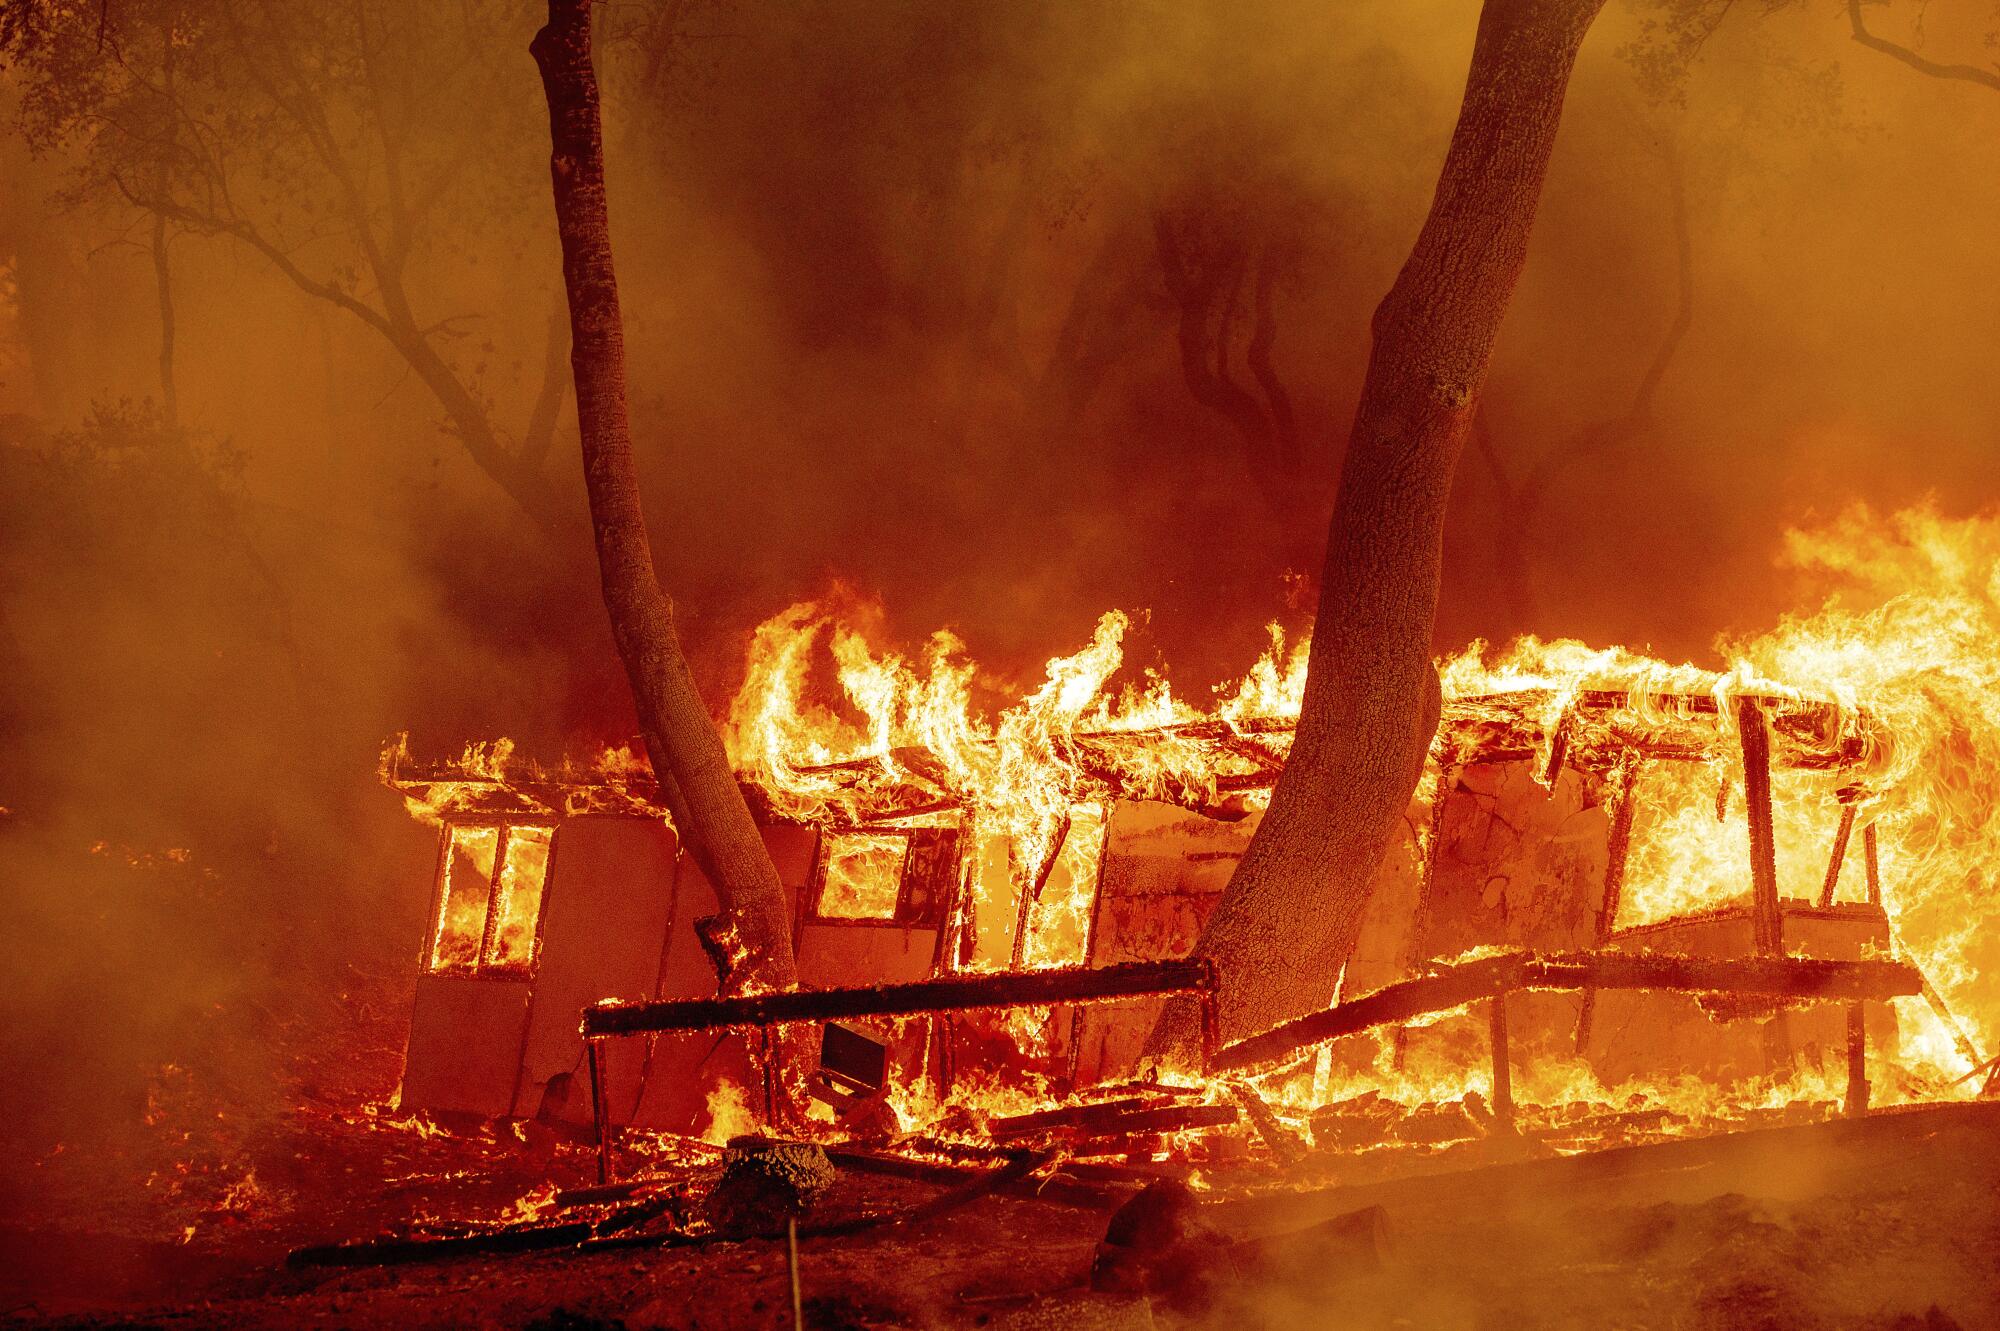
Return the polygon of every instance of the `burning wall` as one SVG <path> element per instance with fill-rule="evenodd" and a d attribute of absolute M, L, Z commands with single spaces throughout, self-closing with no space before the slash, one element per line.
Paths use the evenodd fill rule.
<path fill-rule="evenodd" d="M 822 826 L 770 820 L 765 833 L 795 901 L 801 972 L 809 986 L 872 986 L 958 973 L 1113 965 L 1186 956 L 1255 830 L 1259 789 L 1226 772 L 1205 786 L 1180 776 L 1181 805 L 1139 797 L 1078 804 L 1059 820 L 1039 865 L 1019 841 L 984 829 L 975 810 L 932 807 L 867 764 L 804 768 L 804 778 L 839 783 Z M 398 779 L 420 808 L 446 823 L 438 918 L 405 1094 L 434 1106 L 582 1118 L 584 1106 L 567 1094 L 580 1072 L 581 1044 L 553 1021 L 595 999 L 703 995 L 713 984 L 691 925 L 716 907 L 712 891 L 670 844 L 649 873 L 607 855 L 599 824 L 658 830 L 661 822 L 629 775 L 622 806 L 581 786 L 563 793 L 538 787 L 532 770 L 510 785 L 504 763 L 476 778 L 464 771 Z M 1535 693 L 1464 700 L 1446 729 L 1439 767 L 1418 792 L 1401 836 L 1384 861 L 1343 996 L 1363 994 L 1413 973 L 1428 960 L 1480 955 L 1502 946 L 1554 953 L 1600 946 L 1729 958 L 1765 951 L 1751 908 L 1620 925 L 1621 868 L 1682 826 L 1669 810 L 1637 828 L 1642 750 L 1659 763 L 1717 762 L 1729 712 L 1711 699 L 1576 696 L 1561 709 L 1553 740 L 1532 718 L 1548 701 Z M 933 1115 L 956 1092 L 1045 1096 L 1132 1076 L 1157 1002 L 1000 1015 L 962 1014 L 874 1026 L 904 1118 Z M 1711 1008 L 1671 995 L 1526 994 L 1515 1006 L 1515 1041 L 1544 1062 L 1553 1054 L 1583 1090 L 1698 1074 L 1713 1085 L 1782 1074 L 1753 1025 L 1720 1040 Z M 606 1070 L 613 1120 L 694 1132 L 755 1095 L 764 1046 L 742 1036 L 659 1035 Z M 556 808 L 582 809 L 553 835 L 524 841 L 564 874 L 547 894 L 564 908 L 536 935 L 556 940 L 544 973 L 509 965 L 490 914 L 476 964 L 443 944 L 455 930 L 472 946 L 479 932 L 454 916 L 458 873 L 477 871 L 491 912 L 512 892 L 504 860 L 489 853 L 522 834 L 478 819 L 550 817 Z M 1345 1082 L 1413 1085 L 1409 1069 L 1431 1067 L 1433 1080 L 1467 1076 L 1464 1024 L 1448 1019 L 1399 1029 L 1388 1069 L 1372 1036 L 1328 1052 L 1298 1095 L 1309 1109 Z M 1794 954 L 1858 957 L 1888 945 L 1888 920 L 1870 899 L 1823 907 L 1773 901 Z M 1769 700 L 1780 761 L 1806 771 L 1847 761 L 1865 728 L 1823 705 Z M 1118 775 L 1100 756 L 1161 743 L 1184 765 L 1208 749 L 1236 761 L 1224 739 L 1186 726 L 1075 737 L 1115 794 Z M 1839 1053 L 1843 1030 L 1837 1013 L 1803 1018 L 1785 1046 L 1817 1066 Z M 460 1049 L 478 1048 L 484 1097 L 441 1087 L 422 1059 L 465 1058 Z M 580 944 L 579 910 L 594 932 L 639 940 L 628 965 Z M 505 1063 L 521 1039 L 544 1050 L 534 1068 Z M 487 980 L 477 999 L 436 997 L 465 978 Z M 1756 878 L 1742 845 L 1728 870 L 1739 881 Z M 1878 1021 L 1877 1048 L 1893 1047 L 1894 1024 Z M 593 869 L 570 871 L 577 836 Z M 497 1001 L 491 980 L 515 980 L 513 997 Z M 905 749 L 899 763 L 935 765 Z"/>
<path fill-rule="evenodd" d="M 1376 991 L 1427 964 L 1497 948 L 1910 958 L 1927 974 L 1925 997 L 1869 1016 L 1872 1047 L 1894 1053 L 1889 1095 L 1968 1094 L 1995 1015 L 1972 961 L 1985 905 L 1963 885 L 1979 877 L 1999 748 L 1978 704 L 1991 674 L 1994 533 L 1916 513 L 1872 526 L 1857 517 L 1794 543 L 1799 557 L 1862 572 L 1889 593 L 1862 613 L 1837 605 L 1741 645 L 1728 673 L 1670 666 L 1629 652 L 1525 641 L 1499 657 L 1476 649 L 1442 663 L 1446 709 L 1427 774 L 1384 864 L 1342 997 Z M 797 901 L 802 967 L 812 984 L 858 984 L 954 973 L 1104 965 L 1185 954 L 1227 880 L 1285 758 L 1308 647 L 1282 636 L 1246 676 L 1197 708 L 1156 675 L 1114 689 L 1130 621 L 1108 614 L 1084 650 L 1051 662 L 1043 684 L 995 711 L 973 705 L 982 682 L 955 640 L 939 634 L 914 661 L 884 652 L 816 606 L 795 606 L 760 629 L 726 729 Z M 1687 1078 L 1769 1086 L 1801 1071 L 1825 1073 L 1842 1037 L 1837 1013 L 1787 1020 L 1774 1057 L 1771 1011 L 1657 995 L 1534 993 L 1515 1004 L 1514 1044 L 1534 1056 L 1529 1095 L 1607 1097 L 1616 1086 Z M 1144 1003 L 1002 1018 L 960 1016 L 898 1027 L 893 1061 L 909 1113 L 934 1113 L 943 1092 L 1038 1077 L 1042 1092 L 1128 1074 L 1150 1017 Z M 498 801 L 510 818 L 557 825 L 553 865 L 563 864 L 561 819 L 616 814 L 659 820 L 643 771 L 628 755 L 548 773 L 484 749 L 449 771 L 395 773 L 421 816 L 448 821 Z M 1370 1086 L 1412 1099 L 1478 1084 L 1465 1018 L 1444 1017 L 1340 1042 L 1275 1094 L 1305 1106 Z M 660 994 L 676 964 L 689 997 L 713 982 L 698 964 L 674 961 L 675 904 L 661 968 L 614 993 Z M 703 1064 L 754 1081 L 753 1053 L 738 1040 L 735 1055 Z M 682 1092 L 674 1121 L 694 1123 L 711 1096 Z M 672 892 L 702 892 L 680 868 Z"/>

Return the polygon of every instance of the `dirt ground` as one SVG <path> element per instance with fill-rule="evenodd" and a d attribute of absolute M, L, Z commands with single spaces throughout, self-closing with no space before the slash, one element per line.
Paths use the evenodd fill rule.
<path fill-rule="evenodd" d="M 2000 1328 L 2000 1104 L 1948 1106 L 1570 1158 L 1531 1160 L 1303 1194 L 1280 1189 L 1209 1202 L 1202 1214 L 1231 1236 L 1287 1232 L 1362 1206 L 1382 1205 L 1388 1217 L 1390 1252 L 1380 1271 L 1344 1277 L 1322 1271 L 1217 1288 L 1199 1311 L 1176 1310 L 1138 1296 L 1091 1295 L 1084 1286 L 1105 1213 L 1028 1198 L 990 1197 L 935 1221 L 800 1243 L 807 1327 L 1245 1326 L 1460 1329 L 1531 1327 L 1733 1331 Z M 203 1228 L 182 1244 L 39 1226 L 20 1214 L 0 1225 L 0 1317 L 20 1326 L 628 1328 L 784 1327 L 791 1319 L 785 1243 L 768 1240 L 480 1256 L 360 1269 L 294 1269 L 283 1258 L 297 1245 L 367 1237 L 427 1211 L 487 1212 L 556 1178 L 567 1186 L 589 1182 L 590 1155 L 579 1146 L 499 1132 L 445 1137 L 390 1123 L 325 1124 L 301 1142 L 298 1179 L 338 1180 L 321 1202 Z M 819 1217 L 903 1209 L 937 1195 L 936 1186 L 848 1171 L 817 1209 Z"/>

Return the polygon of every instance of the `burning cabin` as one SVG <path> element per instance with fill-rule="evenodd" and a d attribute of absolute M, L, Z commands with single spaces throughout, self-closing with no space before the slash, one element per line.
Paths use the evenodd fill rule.
<path fill-rule="evenodd" d="M 1424 780 L 1380 869 L 1357 949 L 1339 982 L 1347 999 L 1478 949 L 1857 959 L 1891 946 L 1863 768 L 1873 737 L 1869 720 L 1830 704 L 1772 697 L 1528 691 L 1448 700 Z M 745 781 L 794 912 L 801 987 L 849 989 L 963 974 L 1085 968 L 1187 956 L 1244 850 L 1290 744 L 1291 720 L 1268 718 L 1044 736 L 1040 754 L 1064 795 L 1026 814 L 985 806 L 921 749 L 791 770 L 785 788 Z M 448 1114 L 587 1122 L 593 1112 L 578 1014 L 598 1001 L 712 996 L 718 982 L 695 925 L 718 908 L 713 890 L 678 842 L 643 766 L 545 770 L 492 753 L 426 768 L 394 753 L 383 775 L 440 834 L 401 1096 L 404 1106 Z M 1027 1085 L 1051 1095 L 1130 1076 L 1161 999 L 1044 1008 L 1028 1019 L 972 1011 L 824 1027 L 815 1094 L 835 1105 L 886 1086 L 891 1102 L 940 1104 L 959 1086 Z M 1582 1057 L 1606 1083 L 1689 1073 L 1724 1082 L 1838 1057 L 1845 1017 L 1835 1003 L 1784 1013 L 1681 993 L 1588 989 L 1527 994 L 1515 1017 L 1515 1047 Z M 606 1041 L 603 1095 L 608 1122 L 693 1134 L 751 1098 L 792 1093 L 762 1075 L 757 1035 L 721 1029 Z M 1445 1033 L 1415 1022 L 1395 1031 L 1398 1062 Z M 1876 1039 L 1893 1038 L 1893 1014 L 1883 1002 L 1865 1004 Z"/>

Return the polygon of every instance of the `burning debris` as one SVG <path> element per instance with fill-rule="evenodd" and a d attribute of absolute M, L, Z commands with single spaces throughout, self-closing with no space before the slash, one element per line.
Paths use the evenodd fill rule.
<path fill-rule="evenodd" d="M 2000 1108 L 2000 921 L 1991 868 L 2000 840 L 2000 520 L 1854 511 L 1789 537 L 1790 564 L 1865 591 L 1716 650 L 1717 671 L 1534 638 L 1433 660 L 1440 634 L 1527 628 L 1554 555 L 1601 590 L 1562 612 L 1643 635 L 1690 628 L 1643 602 L 1672 576 L 1699 617 L 1758 507 L 1891 492 L 1910 477 L 1806 446 L 1839 431 L 1945 456 L 1992 414 L 1951 368 L 1987 343 L 1931 244 L 1897 267 L 1780 265 L 1756 298 L 1695 312 L 1699 272 L 1755 273 L 1754 226 L 1698 197 L 1820 157 L 1833 139 L 1743 133 L 1753 101 L 1704 120 L 1697 83 L 1773 85 L 1792 133 L 1872 121 L 1823 50 L 1695 72 L 1719 15 L 1619 18 L 1624 81 L 1572 76 L 1604 0 L 1493 1 L 1463 30 L 1391 55 L 1400 17 L 1278 13 L 1283 52 L 1227 5 L 1190 17 L 1071 6 L 838 22 L 758 6 L 718 45 L 697 13 L 552 0 L 523 60 L 524 14 L 430 6 L 27 4 L 0 5 L 0 62 L 28 152 L 11 154 L 0 273 L 0 467 L 19 493 L 6 546 L 7 733 L 27 758 L 0 811 L 24 883 L 12 1113 L 32 1126 L 16 1174 L 127 1175 L 171 1246 L 293 1248 L 308 1224 L 387 1238 L 297 1251 L 298 1267 L 415 1267 L 438 1255 L 580 1264 L 647 1249 L 785 1264 L 792 1324 L 805 1324 L 799 1242 L 881 1243 L 971 1207 L 1088 1238 L 1090 1258 L 1022 1289 L 945 1291 L 998 1317 L 1054 1289 L 1226 1323 L 1240 1298 L 1385 1275 L 1385 1215 L 1428 1204 L 1438 1250 L 1491 1258 L 1441 1206 L 1755 1157 L 1881 1153 L 1963 1200 Z M 1127 665 L 1136 618 L 1116 611 L 1024 688 L 982 673 L 953 634 L 892 652 L 824 604 L 797 604 L 756 629 L 741 691 L 719 718 L 689 626 L 728 624 L 812 568 L 922 590 L 1023 630 L 1113 553 L 1121 600 L 1198 607 L 1184 633 L 1224 636 L 1273 581 L 1317 618 L 1209 698 Z M 500 740 L 433 764 L 394 744 L 381 771 L 434 843 L 407 1025 L 298 1007 L 357 1007 L 370 953 L 416 931 L 357 888 L 397 852 L 342 797 L 386 718 L 458 730 L 481 704 L 534 691 L 580 728 L 638 723 L 631 746 L 544 767 Z M 1608 92 L 1659 161 L 1631 221 L 1671 216 L 1677 302 L 1625 408 L 1586 422 L 1622 375 L 1659 272 L 1614 244 L 1540 261 L 1528 339 L 1496 363 L 1567 103 Z M 668 260 L 624 274 L 667 354 L 629 357 L 608 200 L 659 176 L 675 196 L 642 231 Z M 1839 39 L 1954 91 L 1995 81 L 1887 14 L 1850 2 Z M 1719 1206 L 1585 1248 L 1572 1272 L 1698 1232 L 1783 1246 L 1761 1210 Z M 1646 473 L 1688 481 L 1621 510 L 1607 459 L 1657 447 L 1722 403 L 1731 435 Z M 1430 210 L 1372 319 L 1351 302 L 1383 259 L 1439 146 Z M 1784 1321 L 1797 1302 L 1759 1271 L 1732 1281 L 1703 1315 Z M 344 321 L 231 327 L 264 277 Z M 1937 372 L 1862 374 L 1895 328 L 1930 331 Z M 158 402 L 82 405 L 141 391 L 124 357 L 153 308 Z M 1735 508 L 1676 533 L 1660 518 L 1721 479 Z M 1795 365 L 1840 344 L 1824 377 L 1688 374 L 1725 363 Z M 656 554 L 641 495 L 665 490 L 683 546 Z M 520 177 L 545 157 L 561 267 Z M 1882 323 L 1821 331 L 1887 288 L 1911 293 Z M 949 1323 L 853 1300 L 819 1320 Z M 1446 593 L 1495 593 L 1505 612 L 1439 620 Z M 1900 173 L 1965 183 L 1956 141 Z M 403 411 L 415 391 L 448 418 L 443 454 Z M 1879 188 L 1926 223 L 1981 211 Z M 1786 215 L 1829 216 L 1819 181 L 1780 192 Z M 602 614 L 573 595 L 584 549 L 595 553 Z M 1626 166 L 1631 142 L 1605 137 L 1573 160 Z M 1449 137 L 1424 97 L 1464 88 Z M 151 266 L 105 260 L 150 231 Z M 1525 418 L 1545 441 L 1521 457 L 1505 436 Z"/>
<path fill-rule="evenodd" d="M 1817 698 L 1744 669 L 1720 676 L 1562 644 L 1530 645 L 1496 665 L 1470 654 L 1446 663 L 1443 717 L 1400 841 L 1381 866 L 1361 938 L 1331 1006 L 1226 1041 L 1214 970 L 1186 957 L 1284 767 L 1303 682 L 1305 645 L 1284 640 L 1206 712 L 1176 698 L 1162 679 L 1112 697 L 1125 619 L 1108 615 L 1085 651 L 1050 663 L 1047 683 L 989 723 L 969 703 L 973 671 L 944 636 L 913 666 L 799 606 L 761 629 L 728 729 L 741 776 L 793 904 L 802 989 L 719 998 L 701 927 L 716 901 L 630 755 L 544 771 L 493 745 L 433 768 L 392 750 L 384 777 L 440 835 L 436 923 L 426 949 L 403 1098 L 432 1109 L 569 1122 L 595 1143 L 602 1197 L 619 1199 L 584 1240 L 735 1233 L 734 1183 L 701 1182 L 652 1158 L 655 1141 L 771 1132 L 859 1174 L 927 1181 L 952 1197 L 1017 1189 L 1098 1209 L 1191 1184 L 1208 1200 L 1662 1142 L 1755 1126 L 1823 1122 L 1990 1089 L 1980 1049 L 1949 1002 L 1959 942 L 1911 931 L 1902 903 L 1926 907 L 1950 834 L 1932 819 L 1941 786 L 1913 757 L 1936 746 L 1891 728 L 1910 708 Z M 1198 1000 L 1205 1039 L 1194 1066 L 1161 1065 L 1142 1056 L 1146 1034 L 1169 994 Z M 1142 1257 L 1112 1238 L 1099 1281 L 1151 1289 L 1204 1241 L 1195 1228 Z M 811 648 L 825 637 L 849 717 L 812 705 Z M 768 1213 L 803 1212 L 801 1234 L 829 1235 L 856 1221 L 813 1214 L 808 1188 Z M 1243 1251 L 1200 1268 L 1262 1270 L 1280 1258 Z M 749 1178 L 760 1156 L 737 1151 L 721 1177 Z M 571 1229 L 528 1227 L 567 1244 Z"/>

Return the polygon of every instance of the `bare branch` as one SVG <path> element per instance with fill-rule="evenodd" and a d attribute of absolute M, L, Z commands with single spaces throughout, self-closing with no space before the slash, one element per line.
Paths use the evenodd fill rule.
<path fill-rule="evenodd" d="M 2000 71 L 1962 63 L 1949 64 L 1932 61 L 1909 47 L 1875 35 L 1867 28 L 1862 12 L 1861 0 L 1848 0 L 1847 8 L 1853 39 L 1865 47 L 1889 56 L 1930 77 L 1969 82 L 2000 91 Z"/>
<path fill-rule="evenodd" d="M 393 336 L 395 330 L 381 313 L 332 282 L 315 279 L 302 270 L 291 256 L 242 219 L 201 213 L 168 199 L 151 197 L 134 191 L 114 172 L 112 182 L 131 204 L 203 233 L 229 235 L 248 245 L 262 255 L 301 291 L 346 309 L 382 333 Z"/>
<path fill-rule="evenodd" d="M 543 378 L 518 455 L 521 467 L 528 472 L 537 472 L 553 445 L 560 411 L 570 384 L 570 366 L 571 336 L 566 295 L 559 291 L 550 314 L 545 342 Z"/>

